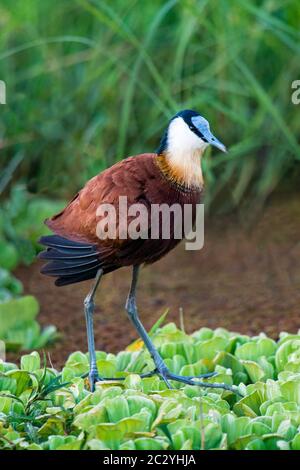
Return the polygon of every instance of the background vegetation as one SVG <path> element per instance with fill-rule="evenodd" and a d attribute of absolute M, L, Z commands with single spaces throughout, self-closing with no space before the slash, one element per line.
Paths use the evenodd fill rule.
<path fill-rule="evenodd" d="M 219 374 L 209 381 L 238 384 L 239 395 L 229 391 L 177 385 L 177 389 L 169 390 L 157 376 L 141 379 L 139 375 L 142 371 L 152 371 L 154 365 L 148 352 L 133 345 L 116 355 L 97 352 L 97 364 L 108 377 L 125 377 L 125 381 L 109 380 L 98 383 L 96 391 L 92 393 L 86 389 L 83 376 L 88 372 L 88 356 L 80 352 L 71 353 L 60 375 L 54 368 L 45 368 L 38 353 L 34 352 L 21 358 L 20 368 L 11 363 L 0 363 L 0 449 L 57 450 L 102 449 L 125 450 L 192 450 L 206 449 L 257 450 L 300 450 L 300 407 L 299 386 L 300 336 L 283 333 L 277 343 L 263 334 L 253 337 L 232 333 L 220 328 L 214 331 L 204 327 L 189 337 L 172 323 L 160 328 L 154 327 L 152 331 L 155 343 L 169 368 L 176 373 L 192 375 L 214 370 Z"/>
<path fill-rule="evenodd" d="M 250 196 L 262 201 L 284 180 L 296 186 L 298 181 L 300 152 L 298 141 L 300 129 L 299 108 L 291 103 L 291 82 L 299 78 L 299 33 L 300 13 L 298 0 L 154 0 L 150 1 L 52 0 L 1 1 L 0 7 L 0 78 L 7 83 L 7 105 L 1 107 L 0 135 L 1 156 L 0 165 L 1 170 L 0 191 L 6 190 L 11 179 L 25 181 L 31 191 L 63 197 L 70 195 L 90 177 L 117 160 L 131 154 L 155 150 L 168 118 L 181 108 L 191 107 L 198 110 L 209 119 L 215 132 L 230 148 L 228 155 L 215 154 L 204 161 L 209 192 L 207 203 L 221 195 L 226 187 L 226 207 L 234 207 Z"/>
<path fill-rule="evenodd" d="M 45 219 L 62 207 L 60 203 L 55 202 L 44 197 L 36 197 L 28 193 L 24 185 L 14 185 L 7 199 L 3 201 L 0 210 L 0 339 L 6 342 L 6 351 L 17 351 L 21 349 L 28 349 L 44 347 L 55 340 L 57 335 L 55 326 L 50 326 L 42 330 L 36 320 L 39 310 L 39 304 L 36 298 L 32 296 L 23 296 L 23 286 L 21 281 L 15 277 L 12 273 L 19 263 L 29 264 L 33 262 L 39 249 L 38 240 L 43 234 L 48 233 L 48 228 L 42 223 Z"/>

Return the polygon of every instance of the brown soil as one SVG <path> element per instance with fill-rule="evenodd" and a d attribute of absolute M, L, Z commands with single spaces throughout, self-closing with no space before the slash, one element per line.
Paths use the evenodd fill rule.
<path fill-rule="evenodd" d="M 159 262 L 141 271 L 138 299 L 140 314 L 146 328 L 150 327 L 166 309 L 170 308 L 168 320 L 179 322 L 179 308 L 183 308 L 185 329 L 190 332 L 203 326 L 214 328 L 221 327 L 249 334 L 256 334 L 262 331 L 273 337 L 277 337 L 280 331 L 296 332 L 300 325 L 300 208 L 298 196 L 287 199 L 278 200 L 266 209 L 252 229 L 248 229 L 234 217 L 219 218 L 206 222 L 205 248 L 199 252 L 185 251 L 183 244 Z M 34 294 L 39 300 L 41 305 L 39 320 L 43 325 L 55 324 L 63 337 L 51 350 L 53 366 L 60 367 L 73 350 L 86 350 L 85 324 L 82 305 L 84 297 L 89 289 L 89 282 L 62 288 L 55 287 L 52 279 L 39 274 L 40 265 L 37 263 L 29 268 L 23 267 L 18 269 L 17 276 L 23 281 L 26 293 Z M 112 352 L 118 352 L 136 338 L 136 334 L 125 313 L 124 306 L 131 275 L 130 269 L 122 269 L 105 277 L 98 291 L 96 300 L 95 331 L 97 348 Z"/>

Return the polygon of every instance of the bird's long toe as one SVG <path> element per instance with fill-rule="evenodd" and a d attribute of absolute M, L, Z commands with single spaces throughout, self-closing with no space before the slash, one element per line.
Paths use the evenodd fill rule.
<path fill-rule="evenodd" d="M 187 385 L 200 386 L 204 388 L 219 389 L 226 390 L 239 395 L 237 388 L 224 383 L 218 383 L 202 382 L 202 380 L 213 377 L 218 375 L 217 372 L 213 372 L 199 375 L 200 376 L 183 376 L 171 373 L 169 370 L 165 370 L 161 371 L 157 369 L 147 373 L 140 376 L 144 378 L 146 377 L 150 377 L 156 374 L 160 376 L 164 381 L 169 388 L 173 388 L 169 381 L 176 381 Z"/>
<path fill-rule="evenodd" d="M 211 373 L 206 373 L 198 375 L 190 376 L 183 376 L 185 377 L 192 380 L 195 379 L 205 379 L 217 376 L 219 374 L 216 372 L 209 372 Z"/>
<path fill-rule="evenodd" d="M 191 379 L 189 380 L 198 379 L 205 379 L 217 376 L 219 374 L 216 372 L 212 372 L 198 375 L 190 376 L 176 376 L 176 375 L 169 372 L 170 371 L 164 372 L 162 372 L 157 369 L 154 369 L 154 370 L 147 373 L 141 374 L 140 377 L 143 378 L 151 377 L 154 375 L 165 375 L 167 378 L 171 376 L 182 377 L 186 379 Z"/>
<path fill-rule="evenodd" d="M 233 386 L 223 383 L 218 383 L 202 382 L 201 379 L 206 378 L 208 378 L 217 375 L 216 373 L 208 374 L 203 374 L 202 376 L 194 377 L 182 376 L 174 374 L 169 372 L 167 376 L 168 379 L 183 383 L 188 385 L 199 386 L 205 388 L 217 389 L 221 389 L 226 390 L 239 395 L 239 391 L 238 391 L 237 387 Z"/>

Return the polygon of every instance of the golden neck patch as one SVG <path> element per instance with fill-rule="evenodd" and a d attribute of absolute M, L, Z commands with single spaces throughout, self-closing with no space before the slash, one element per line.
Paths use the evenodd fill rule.
<path fill-rule="evenodd" d="M 167 151 L 155 157 L 156 162 L 160 170 L 167 179 L 179 186 L 189 189 L 198 189 L 203 187 L 204 183 L 202 174 L 200 157 L 201 153 L 197 152 L 187 156 L 183 156 L 181 160 L 175 159 Z"/>

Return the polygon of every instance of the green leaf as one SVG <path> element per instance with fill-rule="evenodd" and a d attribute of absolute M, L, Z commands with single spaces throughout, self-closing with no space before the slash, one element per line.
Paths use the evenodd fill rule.
<path fill-rule="evenodd" d="M 21 369 L 29 372 L 33 372 L 40 368 L 40 358 L 39 353 L 35 351 L 28 355 L 23 355 L 21 359 Z"/>
<path fill-rule="evenodd" d="M 11 391 L 17 396 L 21 395 L 29 386 L 32 382 L 32 380 L 30 374 L 26 371 L 14 370 L 6 372 L 6 377 L 7 377 L 12 380 Z"/>
<path fill-rule="evenodd" d="M 213 330 L 209 328 L 204 327 L 199 330 L 193 333 L 193 337 L 200 341 L 203 341 L 208 340 L 212 338 L 214 334 Z"/>
<path fill-rule="evenodd" d="M 129 409 L 130 415 L 133 415 L 138 413 L 143 410 L 148 410 L 151 417 L 151 421 L 153 420 L 156 415 L 157 409 L 156 405 L 153 400 L 152 400 L 148 397 L 144 395 L 129 395 L 126 397 Z"/>
<path fill-rule="evenodd" d="M 65 367 L 69 370 L 73 370 L 73 372 L 76 376 L 80 376 L 89 371 L 89 366 L 88 357 L 83 353 L 78 351 L 73 353 L 69 356 L 69 357 L 65 365 Z"/>
<path fill-rule="evenodd" d="M 236 417 L 231 414 L 227 414 L 222 416 L 221 423 L 222 429 L 227 435 L 228 447 L 232 446 L 237 439 L 244 436 L 248 434 L 248 426 L 250 422 L 250 418 L 245 416 L 246 417 Z"/>
<path fill-rule="evenodd" d="M 292 355 L 300 351 L 300 339 L 290 339 L 281 344 L 278 349 L 275 355 L 275 361 L 276 367 L 279 372 L 284 370 L 288 363 L 291 358 L 292 360 Z M 300 370 L 299 368 L 298 371 Z"/>
<path fill-rule="evenodd" d="M 21 328 L 27 325 L 34 320 L 38 313 L 39 309 L 39 305 L 35 297 L 31 296 L 25 296 L 21 298 L 9 300 L 8 302 L 0 303 L 0 337 L 5 338 L 8 331 L 16 327 Z"/>
<path fill-rule="evenodd" d="M 300 450 L 300 433 L 299 433 L 297 434 L 296 434 L 291 443 L 291 446 L 292 450 Z"/>
<path fill-rule="evenodd" d="M 294 380 L 289 380 L 279 385 L 282 393 L 282 395 L 286 400 L 290 401 L 295 402 L 299 405 L 300 405 L 300 375 L 299 378 L 295 378 Z"/>
<path fill-rule="evenodd" d="M 111 400 L 107 400 L 105 403 L 109 422 L 114 423 L 116 423 L 122 419 L 130 416 L 130 413 L 128 403 L 125 397 L 120 396 L 115 398 Z"/>
<path fill-rule="evenodd" d="M 179 373 L 179 375 L 188 376 L 196 376 L 207 373 L 209 370 L 208 366 L 211 364 L 206 360 L 201 359 L 199 360 L 193 364 L 188 365 L 184 365 L 177 373 Z M 209 368 L 212 369 L 212 368 L 213 367 Z"/>
<path fill-rule="evenodd" d="M 155 323 L 151 328 L 149 331 L 149 334 L 150 336 L 155 334 L 161 326 L 164 323 L 169 312 L 169 309 L 166 309 L 165 311 Z"/>
<path fill-rule="evenodd" d="M 149 438 L 143 437 L 145 438 L 138 438 L 134 440 L 134 442 L 136 450 L 164 450 L 168 449 L 169 445 L 169 443 L 167 439 L 155 438 Z"/>
<path fill-rule="evenodd" d="M 179 418 L 183 410 L 183 406 L 179 403 L 172 399 L 167 399 L 169 400 L 164 401 L 160 407 L 156 418 L 152 425 L 152 428 L 156 427 L 156 426 L 174 421 L 174 420 Z"/>
<path fill-rule="evenodd" d="M 220 365 L 226 368 L 230 368 L 234 374 L 245 371 L 244 370 L 244 368 L 241 362 L 233 355 L 229 353 L 224 351 L 220 351 L 215 357 L 213 361 L 215 365 Z"/>
<path fill-rule="evenodd" d="M 210 423 L 205 426 L 204 435 L 205 448 L 206 450 L 213 449 L 217 449 L 220 447 L 222 440 L 223 435 L 219 424 L 215 423 Z"/>
<path fill-rule="evenodd" d="M 15 246 L 8 242 L 6 242 L 0 239 L 0 264 L 1 268 L 11 271 L 15 269 L 19 261 L 19 258 L 18 253 L 15 247 Z"/>
<path fill-rule="evenodd" d="M 245 450 L 265 450 L 265 446 L 264 442 L 260 439 L 252 439 L 254 440 L 250 440 L 250 442 L 246 445 Z"/>
<path fill-rule="evenodd" d="M 104 423 L 96 425 L 95 430 L 95 436 L 99 439 L 107 444 L 110 448 L 114 449 L 118 448 L 119 444 L 126 436 L 128 437 L 132 436 L 136 433 L 145 431 L 149 431 L 149 412 L 144 411 L 133 416 L 125 418 L 121 420 L 117 423 Z"/>
<path fill-rule="evenodd" d="M 195 345 L 195 349 L 197 361 L 198 360 L 200 359 L 213 360 L 217 354 L 218 353 L 226 348 L 228 344 L 228 340 L 224 338 L 220 337 L 214 337 L 214 338 L 204 341 L 197 342 Z"/>
<path fill-rule="evenodd" d="M 53 435 L 59 435 L 63 436 L 65 433 L 65 423 L 63 418 L 56 416 L 57 417 L 52 417 L 47 420 L 40 428 L 38 431 L 38 435 L 42 438 L 47 438 Z"/>
<path fill-rule="evenodd" d="M 96 406 L 85 408 L 84 412 L 75 416 L 73 423 L 75 427 L 85 431 L 89 431 L 98 424 L 109 421 L 109 420 L 106 408 L 104 404 L 101 403 Z"/>
<path fill-rule="evenodd" d="M 237 347 L 236 352 L 235 350 L 235 355 L 238 359 L 256 361 L 261 357 L 264 356 L 268 358 L 274 354 L 276 350 L 276 343 L 269 338 L 262 338 L 255 341 L 249 342 Z"/>
<path fill-rule="evenodd" d="M 4 413 L 2 414 L 8 415 L 12 405 L 14 398 L 13 396 L 5 396 L 5 394 L 0 393 L 0 413 Z"/>
<path fill-rule="evenodd" d="M 83 438 L 79 438 L 75 436 L 59 436 L 51 435 L 48 442 L 49 444 L 49 449 L 52 450 L 79 450 L 81 447 L 83 440 Z"/>
<path fill-rule="evenodd" d="M 98 358 L 97 363 L 98 370 L 100 370 L 103 377 L 110 378 L 111 378 L 115 377 L 117 372 L 116 361 L 99 359 Z"/>
<path fill-rule="evenodd" d="M 256 362 L 248 360 L 241 360 L 241 363 L 245 368 L 249 376 L 250 380 L 254 383 L 261 380 L 265 378 L 265 373 L 263 369 Z"/>
<path fill-rule="evenodd" d="M 238 401 L 234 406 L 234 410 L 236 414 L 240 416 L 244 416 L 255 417 L 260 414 L 261 397 L 259 393 L 256 389 L 255 391 L 251 393 L 247 396 Z"/>

